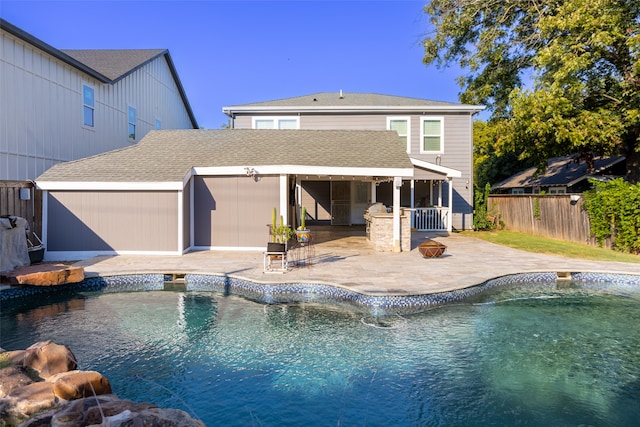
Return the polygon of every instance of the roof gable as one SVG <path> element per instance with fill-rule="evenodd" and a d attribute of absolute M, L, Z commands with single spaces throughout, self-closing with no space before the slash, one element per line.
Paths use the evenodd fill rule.
<path fill-rule="evenodd" d="M 168 50 L 162 49 L 114 50 L 115 49 L 71 50 L 63 49 L 62 52 L 93 69 L 114 82 L 119 80 L 146 64 L 163 55 L 167 54 Z"/>
<path fill-rule="evenodd" d="M 198 128 L 198 125 L 170 54 L 167 49 L 114 50 L 60 50 L 46 43 L 3 19 L 0 18 L 0 29 L 7 32 L 33 46 L 101 82 L 113 84 L 132 73 L 147 63 L 161 56 L 165 57 L 172 76 L 175 82 L 188 115 L 194 128 Z"/>

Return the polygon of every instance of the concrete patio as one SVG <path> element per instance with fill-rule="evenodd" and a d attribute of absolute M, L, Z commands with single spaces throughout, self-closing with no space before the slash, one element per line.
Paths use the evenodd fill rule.
<path fill-rule="evenodd" d="M 146 273 L 159 273 L 174 274 L 199 273 L 231 276 L 259 283 L 318 283 L 338 286 L 369 295 L 420 295 L 469 287 L 500 276 L 519 273 L 542 272 L 556 272 L 560 273 L 585 272 L 640 274 L 640 264 L 581 260 L 526 252 L 509 248 L 464 235 L 457 234 L 443 235 L 413 232 L 412 237 L 412 248 L 411 252 L 391 253 L 376 252 L 364 236 L 336 237 L 313 245 L 308 250 L 308 264 L 293 266 L 284 274 L 263 273 L 263 252 L 231 251 L 211 251 L 193 252 L 180 256 L 143 256 L 135 255 L 101 256 L 82 261 L 75 264 L 84 268 L 86 277 Z M 447 245 L 446 254 L 438 258 L 423 258 L 417 249 L 419 243 L 431 238 Z"/>

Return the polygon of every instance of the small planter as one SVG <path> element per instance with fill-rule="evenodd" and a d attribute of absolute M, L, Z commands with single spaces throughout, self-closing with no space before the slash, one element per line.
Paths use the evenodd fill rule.
<path fill-rule="evenodd" d="M 424 258 L 440 257 L 445 253 L 446 249 L 446 245 L 433 240 L 429 240 L 420 244 L 418 247 L 419 252 L 421 253 Z"/>
<path fill-rule="evenodd" d="M 308 229 L 298 229 L 300 230 L 295 230 L 297 241 L 300 243 L 308 243 L 310 238 L 310 230 Z"/>
<path fill-rule="evenodd" d="M 281 243 L 269 242 L 267 244 L 267 252 L 285 252 L 286 248 L 286 247 L 285 243 Z"/>

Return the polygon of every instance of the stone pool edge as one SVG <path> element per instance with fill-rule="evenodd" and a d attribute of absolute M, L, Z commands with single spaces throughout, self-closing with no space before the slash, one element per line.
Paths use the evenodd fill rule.
<path fill-rule="evenodd" d="M 266 304 L 276 304 L 310 302 L 332 304 L 337 305 L 346 303 L 368 310 L 374 315 L 381 315 L 419 312 L 437 306 L 460 301 L 489 289 L 511 283 L 532 282 L 553 282 L 570 281 L 588 283 L 592 287 L 598 287 L 605 284 L 623 288 L 640 287 L 640 275 L 629 273 L 572 272 L 568 273 L 548 272 L 528 272 L 499 276 L 465 288 L 430 293 L 410 295 L 373 295 L 359 292 L 337 285 L 318 283 L 266 283 L 225 275 L 196 273 L 184 275 L 184 282 L 169 289 L 187 291 L 214 292 L 224 295 L 235 295 Z M 160 273 L 145 273 L 90 277 L 79 283 L 55 287 L 15 286 L 0 291 L 0 302 L 45 293 L 90 291 L 117 292 L 167 290 L 167 284 L 172 282 L 172 275 Z"/>

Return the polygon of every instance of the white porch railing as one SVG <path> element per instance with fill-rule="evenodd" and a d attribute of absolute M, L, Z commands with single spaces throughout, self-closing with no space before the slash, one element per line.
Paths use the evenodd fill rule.
<path fill-rule="evenodd" d="M 433 208 L 415 208 L 411 209 L 412 213 L 412 227 L 420 231 L 447 231 L 450 219 L 450 209 L 447 207 L 437 207 Z"/>

